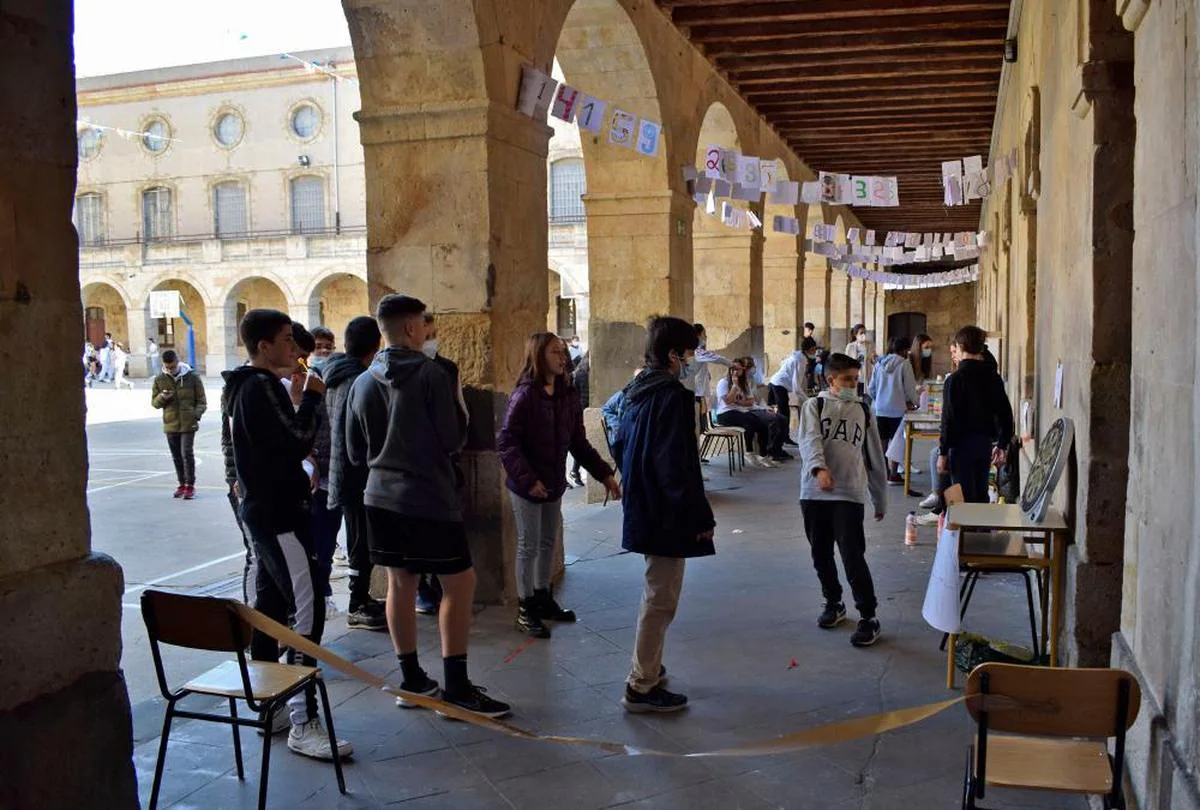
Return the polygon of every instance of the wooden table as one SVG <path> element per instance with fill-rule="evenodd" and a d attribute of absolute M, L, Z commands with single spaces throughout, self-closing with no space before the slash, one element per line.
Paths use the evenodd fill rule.
<path fill-rule="evenodd" d="M 914 440 L 919 439 L 940 439 L 940 417 L 926 411 L 911 411 L 905 415 L 903 424 L 905 441 L 904 466 L 904 495 L 909 496 L 911 492 L 910 482 L 911 478 L 912 456 L 912 451 Z M 936 469 L 931 473 L 936 476 Z"/>
<path fill-rule="evenodd" d="M 1042 603 L 1042 640 L 1049 638 L 1049 666 L 1057 666 L 1065 583 L 1065 570 L 1068 526 L 1062 511 L 1053 508 L 1049 509 L 1044 520 L 1040 523 L 1032 521 L 1017 504 L 999 504 L 961 503 L 950 506 L 947 515 L 947 522 L 965 531 L 1000 531 L 1017 533 L 1027 538 L 1027 542 L 1043 542 L 1049 559 L 1050 586 L 1049 591 L 1049 616 L 1047 616 L 1046 605 Z"/>

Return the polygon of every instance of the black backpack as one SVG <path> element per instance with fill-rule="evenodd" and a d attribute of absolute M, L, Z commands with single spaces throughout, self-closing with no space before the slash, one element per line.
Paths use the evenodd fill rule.
<path fill-rule="evenodd" d="M 864 430 L 868 432 L 871 425 L 871 415 L 869 406 L 864 402 L 860 402 L 864 415 L 865 421 Z M 866 437 L 864 434 L 862 450 L 865 466 L 869 472 L 873 469 L 867 448 Z M 820 421 L 823 410 L 825 398 L 819 397 L 816 399 L 818 420 Z"/>

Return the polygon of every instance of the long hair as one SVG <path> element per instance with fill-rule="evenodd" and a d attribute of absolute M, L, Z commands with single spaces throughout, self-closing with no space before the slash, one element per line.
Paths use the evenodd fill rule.
<path fill-rule="evenodd" d="M 552 332 L 539 332 L 532 335 L 527 341 L 524 365 L 518 379 L 518 384 L 526 380 L 539 383 L 545 380 L 547 373 L 545 358 L 546 348 L 556 341 L 562 342 L 561 338 Z M 570 385 L 569 373 L 565 372 L 555 377 L 556 388 Z"/>
<path fill-rule="evenodd" d="M 748 370 L 744 362 L 744 358 L 735 358 L 734 362 L 736 365 L 731 364 L 727 373 L 727 377 L 731 387 L 735 385 L 739 387 L 742 391 L 743 395 L 750 396 L 749 387 Z M 740 372 L 737 370 L 740 365 Z"/>
<path fill-rule="evenodd" d="M 910 358 L 916 380 L 920 382 L 932 378 L 932 357 L 928 358 L 923 357 L 922 351 L 925 343 L 932 343 L 932 339 L 928 334 L 918 333 L 913 340 Z"/>

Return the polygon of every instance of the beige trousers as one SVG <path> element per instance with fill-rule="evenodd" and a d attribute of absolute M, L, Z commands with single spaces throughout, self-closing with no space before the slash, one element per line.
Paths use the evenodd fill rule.
<path fill-rule="evenodd" d="M 639 614 L 632 668 L 627 683 L 636 693 L 643 694 L 650 692 L 659 683 L 666 632 L 675 615 L 681 593 L 686 559 L 646 555 L 645 586 Z"/>

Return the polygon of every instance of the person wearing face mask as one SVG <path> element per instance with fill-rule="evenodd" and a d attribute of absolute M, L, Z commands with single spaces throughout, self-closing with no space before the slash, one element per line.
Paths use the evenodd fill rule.
<path fill-rule="evenodd" d="M 914 374 L 914 378 L 919 386 L 932 379 L 933 340 L 929 335 L 920 332 L 912 341 L 912 347 L 910 355 L 910 360 Z"/>
<path fill-rule="evenodd" d="M 718 354 L 708 351 L 706 347 L 706 331 L 703 324 L 695 323 L 693 328 L 698 344 L 693 356 L 683 367 L 681 373 L 681 379 L 685 387 L 693 391 L 697 399 L 701 401 L 703 410 L 707 410 L 707 400 L 711 385 L 711 374 L 708 368 L 709 363 L 728 367 L 732 364 L 730 360 Z"/>
<path fill-rule="evenodd" d="M 336 342 L 334 334 L 330 329 L 324 326 L 314 326 L 311 331 L 314 342 L 314 348 L 308 361 L 310 366 L 319 370 L 324 367 L 336 350 Z"/>
<path fill-rule="evenodd" d="M 874 352 L 865 324 L 860 323 L 853 326 L 851 332 L 851 342 L 847 344 L 845 354 L 858 361 L 861 368 L 859 394 L 863 393 L 873 374 L 877 356 Z"/>
<path fill-rule="evenodd" d="M 686 559 L 714 555 L 714 515 L 705 495 L 695 434 L 695 411 L 692 393 L 679 381 L 700 342 L 696 330 L 684 320 L 671 317 L 656 317 L 648 324 L 644 368 L 625 389 L 625 403 L 613 448 L 624 478 L 622 548 L 645 557 L 645 585 L 638 618 L 631 672 L 627 678 L 622 703 L 629 712 L 672 713 L 687 708 L 687 696 L 666 690 L 662 661 L 666 632 L 676 612 L 682 588 Z"/>
<path fill-rule="evenodd" d="M 792 395 L 797 395 L 801 401 L 806 398 L 809 387 L 806 378 L 811 375 L 811 366 L 815 362 L 817 347 L 815 339 L 806 336 L 802 341 L 800 349 L 786 357 L 782 362 L 779 369 L 768 381 L 769 400 L 768 404 L 776 408 L 777 413 L 790 420 L 790 410 Z"/>
<path fill-rule="evenodd" d="M 886 511 L 886 483 L 883 451 L 878 431 L 867 406 L 858 398 L 860 363 L 847 355 L 832 354 L 825 366 L 830 388 L 806 403 L 801 418 L 800 444 L 802 461 L 801 509 L 814 564 L 826 604 L 816 623 L 823 629 L 833 629 L 847 617 L 833 551 L 837 548 L 861 618 L 849 641 L 856 647 L 871 646 L 880 636 L 880 624 L 876 616 L 877 602 L 872 576 L 865 559 L 865 505 L 870 497 L 876 521 L 882 520 Z"/>

